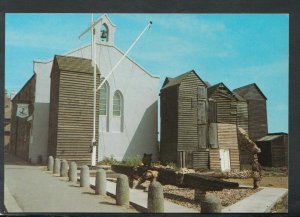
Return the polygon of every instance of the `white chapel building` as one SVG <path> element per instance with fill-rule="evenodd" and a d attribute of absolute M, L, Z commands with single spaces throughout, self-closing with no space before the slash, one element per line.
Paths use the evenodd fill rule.
<path fill-rule="evenodd" d="M 100 89 L 99 131 L 98 152 L 98 161 L 100 161 L 105 157 L 113 156 L 118 160 L 123 160 L 130 156 L 138 155 L 142 156 L 145 153 L 152 153 L 154 160 L 157 156 L 158 152 L 158 143 L 157 139 L 158 125 L 157 121 L 158 113 L 159 77 L 154 76 L 148 72 L 133 60 L 126 56 L 125 58 Z M 50 76 L 53 60 L 48 61 L 34 61 L 34 73 L 36 78 L 35 87 L 35 104 L 40 106 L 36 106 L 33 112 L 33 122 L 29 149 L 35 149 L 29 152 L 29 158 L 34 162 L 40 155 L 46 160 L 48 156 L 47 149 L 49 120 L 45 117 L 49 117 L 50 87 Z M 106 14 L 100 18 L 100 22 L 95 27 L 96 51 L 96 63 L 101 75 L 100 81 L 107 75 L 124 54 L 124 52 L 117 48 L 114 43 L 114 36 L 116 28 Z M 90 44 L 66 53 L 65 56 L 71 56 L 91 59 L 91 44 Z M 103 38 L 103 31 L 105 31 L 107 37 Z"/>

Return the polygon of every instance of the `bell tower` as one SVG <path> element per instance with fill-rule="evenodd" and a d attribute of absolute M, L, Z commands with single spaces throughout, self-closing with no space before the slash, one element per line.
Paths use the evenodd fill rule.
<path fill-rule="evenodd" d="M 108 14 L 104 14 L 100 19 L 100 21 L 95 27 L 95 41 L 98 43 L 112 45 L 114 44 L 114 34 L 116 29 L 116 25 L 113 24 L 107 15 Z"/>

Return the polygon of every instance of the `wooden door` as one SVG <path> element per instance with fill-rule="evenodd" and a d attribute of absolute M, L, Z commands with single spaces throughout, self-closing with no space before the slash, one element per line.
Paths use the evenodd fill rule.
<path fill-rule="evenodd" d="M 209 147 L 212 148 L 219 148 L 218 141 L 218 134 L 217 123 L 210 123 L 209 126 Z"/>
<path fill-rule="evenodd" d="M 226 171 L 230 171 L 231 167 L 230 169 L 230 156 L 229 149 L 221 149 L 219 150 L 220 152 L 220 160 L 221 170 L 222 172 Z"/>

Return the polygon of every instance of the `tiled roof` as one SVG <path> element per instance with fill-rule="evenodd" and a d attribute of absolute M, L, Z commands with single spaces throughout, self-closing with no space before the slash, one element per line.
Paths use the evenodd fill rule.
<path fill-rule="evenodd" d="M 55 59 L 57 60 L 58 66 L 60 70 L 67 71 L 79 72 L 88 73 L 93 73 L 93 69 L 92 62 L 90 59 L 80 58 L 79 57 L 63 56 L 55 55 Z M 97 72 L 99 75 L 99 70 L 97 66 Z"/>
<path fill-rule="evenodd" d="M 261 142 L 259 141 L 270 141 L 280 137 L 283 135 L 288 135 L 285 133 L 271 133 L 257 140 L 257 141 Z"/>
<path fill-rule="evenodd" d="M 190 70 L 192 71 L 189 71 L 174 78 L 167 77 L 165 83 L 164 81 L 164 86 L 161 88 L 164 89 L 181 84 L 181 83 L 189 74 L 193 73 L 206 85 L 207 85 L 197 74 L 194 70 Z"/>
<path fill-rule="evenodd" d="M 238 88 L 233 90 L 233 92 L 237 93 L 241 96 L 243 97 L 244 95 L 248 93 L 249 90 L 253 87 L 255 87 L 262 96 L 266 99 L 267 99 L 266 97 L 260 89 L 256 84 L 257 83 L 251 83 L 253 84 L 249 84 Z"/>

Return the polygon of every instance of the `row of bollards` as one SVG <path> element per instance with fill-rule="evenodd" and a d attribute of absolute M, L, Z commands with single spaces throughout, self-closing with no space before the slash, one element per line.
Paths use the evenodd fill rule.
<path fill-rule="evenodd" d="M 149 213 L 164 213 L 164 201 L 163 188 L 161 184 L 157 181 L 153 181 L 149 187 L 148 194 L 147 209 Z M 60 174 L 61 177 L 69 177 L 69 181 L 73 182 L 77 182 L 77 164 L 71 161 L 70 168 L 66 160 L 61 160 L 57 158 L 54 160 L 52 156 L 49 156 L 48 161 L 48 171 L 53 171 L 54 174 Z M 127 176 L 122 174 L 117 178 L 116 189 L 116 204 L 122 206 L 129 206 L 129 184 Z M 212 213 L 221 212 L 221 204 L 219 199 L 211 196 L 205 196 L 200 191 L 196 194 L 201 196 L 197 199 L 201 199 L 201 213 Z M 95 186 L 95 195 L 106 195 L 106 172 L 102 169 L 97 169 L 96 173 Z M 80 187 L 90 187 L 90 174 L 88 166 L 85 165 L 80 168 Z"/>

